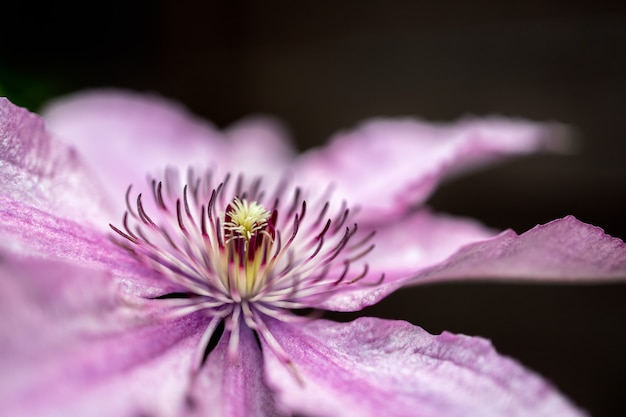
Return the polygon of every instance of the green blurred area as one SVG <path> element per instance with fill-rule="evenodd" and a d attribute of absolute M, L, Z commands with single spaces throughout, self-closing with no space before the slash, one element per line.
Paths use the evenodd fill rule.
<path fill-rule="evenodd" d="M 63 93 L 68 91 L 68 86 L 58 80 L 51 78 L 43 78 L 27 74 L 20 73 L 0 64 L 0 95 L 9 98 L 13 103 L 26 108 L 32 111 L 38 111 L 43 104 L 50 99 Z"/>

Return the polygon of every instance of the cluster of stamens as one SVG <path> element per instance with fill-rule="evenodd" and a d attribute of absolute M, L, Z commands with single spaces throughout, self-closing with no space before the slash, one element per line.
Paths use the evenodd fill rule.
<path fill-rule="evenodd" d="M 234 358 L 238 348 L 239 328 L 243 322 L 287 365 L 291 362 L 269 331 L 265 323 L 268 317 L 284 321 L 303 319 L 290 310 L 315 307 L 342 286 L 360 282 L 366 285 L 376 285 L 382 278 L 374 282 L 367 279 L 368 267 L 359 261 L 375 247 L 370 241 L 374 233 L 360 234 L 356 224 L 350 224 L 351 212 L 343 203 L 333 216 L 327 194 L 314 200 L 311 205 L 318 213 L 309 217 L 307 204 L 298 188 L 294 189 L 290 199 L 284 199 L 288 186 L 282 183 L 269 198 L 261 189 L 261 180 L 256 180 L 246 186 L 243 175 L 232 185 L 230 175 L 214 186 L 210 174 L 199 177 L 188 171 L 187 185 L 181 186 L 177 171 L 167 170 L 163 181 L 150 180 L 152 198 L 147 202 L 141 193 L 131 202 L 131 187 L 126 194 L 127 209 L 121 228 L 110 225 L 123 239 L 120 243 L 181 289 L 174 295 L 159 297 L 175 317 L 202 311 L 210 318 L 202 343 L 205 347 L 221 322 L 229 334 L 229 351 Z M 198 354 L 198 366 L 202 361 L 202 354 Z M 354 264 L 361 264 L 355 271 Z"/>

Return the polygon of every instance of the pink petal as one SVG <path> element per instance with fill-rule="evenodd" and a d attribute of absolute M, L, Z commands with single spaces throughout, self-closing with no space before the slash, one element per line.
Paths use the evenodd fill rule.
<path fill-rule="evenodd" d="M 622 240 L 606 235 L 601 228 L 584 223 L 571 216 L 540 225 L 520 235 L 509 229 L 494 238 L 466 246 L 444 262 L 416 276 L 412 283 L 438 282 L 458 279 L 469 280 L 496 279 L 506 281 L 570 282 L 593 283 L 626 279 L 626 245 Z"/>
<path fill-rule="evenodd" d="M 437 185 L 444 179 L 461 171 L 497 161 L 513 155 L 527 154 L 543 149 L 559 149 L 565 147 L 564 130 L 561 126 L 498 118 L 485 119 L 467 119 L 451 124 L 430 124 L 417 120 L 376 120 L 368 122 L 349 132 L 336 135 L 328 146 L 307 152 L 301 159 L 295 171 L 302 182 L 315 186 L 324 186 L 329 183 L 336 183 L 337 195 L 345 198 L 350 204 L 359 206 L 363 209 L 362 218 L 373 219 L 377 217 L 401 213 L 413 205 L 423 203 Z"/>
<path fill-rule="evenodd" d="M 84 92 L 53 102 L 43 114 L 48 124 L 59 137 L 75 146 L 100 176 L 109 196 L 119 199 L 119 207 L 122 207 L 124 194 L 129 184 L 143 185 L 147 174 L 158 176 L 167 165 L 185 171 L 189 166 L 204 170 L 208 168 L 215 169 L 220 176 L 231 170 L 258 173 L 271 167 L 276 170 L 276 164 L 291 156 L 291 151 L 277 122 L 269 119 L 259 118 L 241 122 L 225 134 L 207 122 L 193 116 L 182 106 L 153 95 L 112 90 Z M 257 164 L 250 165 L 250 160 Z"/>
<path fill-rule="evenodd" d="M 90 173 L 84 166 L 74 150 L 51 139 L 40 118 L 24 109 L 14 105 L 5 98 L 0 98 L 0 182 L 2 186 L 0 194 L 41 209 L 54 212 L 61 216 L 87 221 L 98 219 L 106 216 L 108 212 L 106 204 L 96 182 L 91 179 Z"/>
<path fill-rule="evenodd" d="M 385 279 L 380 285 L 372 286 L 356 284 L 353 289 L 337 292 L 320 304 L 321 308 L 338 311 L 355 311 L 374 304 L 402 286 L 449 281 L 490 280 L 513 281 L 598 283 L 626 279 L 626 246 L 621 240 L 605 234 L 602 229 L 579 221 L 571 216 L 542 225 L 520 235 L 510 230 L 503 232 L 496 236 L 494 232 L 472 221 L 443 216 L 435 216 L 427 211 L 422 210 L 402 221 L 380 230 L 375 241 L 377 246 L 368 259 L 372 280 L 384 271 Z"/>
<path fill-rule="evenodd" d="M 206 362 L 194 380 L 191 387 L 188 401 L 194 414 L 209 417 L 247 417 L 251 416 L 270 417 L 284 415 L 277 410 L 272 396 L 263 379 L 263 364 L 260 350 L 251 331 L 246 327 L 241 329 L 239 349 L 234 361 L 228 357 L 228 339 L 223 336 L 215 348 L 208 356 Z"/>
<path fill-rule="evenodd" d="M 193 316 L 168 322 L 152 322 L 149 317 L 125 304 L 117 296 L 112 280 L 104 273 L 55 262 L 5 258 L 0 268 L 0 313 L 0 407 L 5 416 L 108 416 L 171 415 L 182 406 L 192 358 L 206 319 Z"/>
<path fill-rule="evenodd" d="M 425 208 L 404 217 L 398 217 L 395 221 L 379 227 L 373 240 L 375 248 L 364 260 L 369 265 L 369 281 L 375 281 L 384 273 L 384 280 L 381 285 L 373 286 L 357 283 L 347 290 L 337 292 L 320 304 L 320 308 L 338 311 L 356 311 L 373 304 L 403 285 L 408 280 L 426 268 L 441 263 L 467 244 L 488 239 L 497 235 L 497 231 L 487 228 L 475 220 L 434 213 Z"/>
<path fill-rule="evenodd" d="M 296 326 L 275 322 L 270 326 L 273 334 L 292 360 L 303 382 L 299 384 L 287 368 L 282 365 L 269 349 L 264 349 L 266 373 L 269 385 L 275 388 L 278 401 L 294 412 L 309 416 L 379 416 L 462 417 L 518 416 L 551 417 L 581 416 L 585 414 L 574 406 L 548 383 L 513 360 L 498 354 L 488 341 L 480 338 L 444 333 L 438 336 L 431 335 L 420 328 L 405 322 L 366 318 L 362 318 L 350 323 L 337 323 L 319 320 Z"/>
<path fill-rule="evenodd" d="M 233 173 L 244 172 L 254 176 L 262 176 L 266 187 L 273 181 L 279 180 L 295 156 L 295 152 L 285 127 L 276 118 L 256 116 L 244 119 L 229 127 L 225 133 L 228 137 L 230 150 L 229 167 Z"/>
<path fill-rule="evenodd" d="M 153 297 L 180 290 L 167 280 L 163 280 L 158 273 L 139 262 L 130 253 L 112 242 L 108 235 L 93 227 L 55 216 L 4 196 L 0 193 L 0 249 L 6 252 L 41 259 L 59 259 L 66 262 L 100 271 L 109 271 L 128 293 L 136 296 Z"/>

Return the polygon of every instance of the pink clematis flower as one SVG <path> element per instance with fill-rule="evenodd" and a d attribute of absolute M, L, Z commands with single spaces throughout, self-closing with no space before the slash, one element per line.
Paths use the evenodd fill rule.
<path fill-rule="evenodd" d="M 328 416 L 577 416 L 586 415 L 547 382 L 511 359 L 500 356 L 485 339 L 447 333 L 432 335 L 407 322 L 365 318 L 343 324 L 295 312 L 313 310 L 358 311 L 403 286 L 459 279 L 490 279 L 547 281 L 613 280 L 626 278 L 626 245 L 598 228 L 567 217 L 522 233 L 493 231 L 472 220 L 433 213 L 422 204 L 442 179 L 501 158 L 563 145 L 550 126 L 517 120 L 472 118 L 449 125 L 432 125 L 414 120 L 374 120 L 333 138 L 328 146 L 295 156 L 277 122 L 265 119 L 248 120 L 222 132 L 163 99 L 120 92 L 83 93 L 54 103 L 42 119 L 0 98 L 0 410 L 10 416 L 266 416 L 285 415 Z"/>

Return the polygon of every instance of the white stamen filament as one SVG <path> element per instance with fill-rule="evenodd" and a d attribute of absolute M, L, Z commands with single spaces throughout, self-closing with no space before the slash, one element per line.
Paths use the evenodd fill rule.
<path fill-rule="evenodd" d="M 168 320 L 203 311 L 209 318 L 193 363 L 196 370 L 202 365 L 206 347 L 221 321 L 225 324 L 224 337 L 228 337 L 228 358 L 235 361 L 239 351 L 241 326 L 245 325 L 256 333 L 261 341 L 289 368 L 296 378 L 300 378 L 289 357 L 269 330 L 269 321 L 298 322 L 309 318 L 294 315 L 290 310 L 314 307 L 341 287 L 365 280 L 368 270 L 362 260 L 373 248 L 371 241 L 373 234 L 360 234 L 355 224 L 350 223 L 354 211 L 350 212 L 344 202 L 330 219 L 325 216 L 331 209 L 327 194 L 307 205 L 300 190 L 296 189 L 292 198 L 284 202 L 286 184 L 282 184 L 273 194 L 276 200 L 264 201 L 260 181 L 255 181 L 247 189 L 241 176 L 232 190 L 228 176 L 220 185 L 212 186 L 209 176 L 198 178 L 189 173 L 189 185 L 178 192 L 174 189 L 178 181 L 178 172 L 167 170 L 164 182 L 151 181 L 155 211 L 149 213 L 140 193 L 134 205 L 130 202 L 130 187 L 126 196 L 128 209 L 121 228 L 110 227 L 125 240 L 119 243 L 129 249 L 140 259 L 161 273 L 164 278 L 183 288 L 184 297 L 159 297 Z M 363 265 L 355 271 L 353 265 L 358 262 Z"/>

